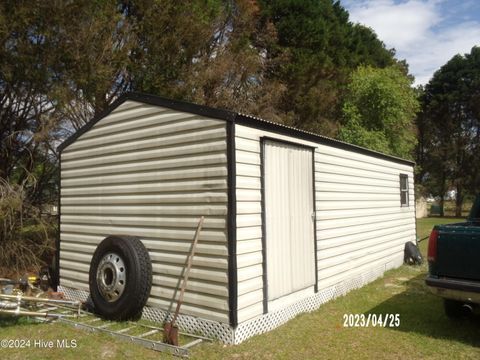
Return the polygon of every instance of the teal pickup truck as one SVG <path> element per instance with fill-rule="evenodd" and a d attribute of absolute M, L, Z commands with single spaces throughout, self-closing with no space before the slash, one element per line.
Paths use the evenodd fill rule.
<path fill-rule="evenodd" d="M 429 274 L 425 282 L 433 293 L 443 298 L 446 315 L 452 317 L 461 317 L 473 311 L 480 303 L 480 193 L 476 199 L 466 222 L 444 225 L 438 225 L 433 228 L 428 242 L 428 256 Z"/>

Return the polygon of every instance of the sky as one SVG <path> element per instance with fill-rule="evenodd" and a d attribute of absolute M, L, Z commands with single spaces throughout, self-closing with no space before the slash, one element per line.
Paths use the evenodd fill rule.
<path fill-rule="evenodd" d="M 347 0 L 341 0 L 341 4 L 349 11 L 351 22 L 360 23 L 373 29 L 388 48 L 395 48 L 397 59 L 406 59 L 411 74 L 415 75 L 415 85 L 426 84 L 437 70 L 455 55 L 469 53 L 474 44 L 480 46 L 480 0 Z"/>

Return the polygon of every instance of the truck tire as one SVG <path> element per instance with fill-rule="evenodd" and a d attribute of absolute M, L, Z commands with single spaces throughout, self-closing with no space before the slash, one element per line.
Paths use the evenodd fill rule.
<path fill-rule="evenodd" d="M 448 299 L 444 299 L 444 307 L 445 313 L 449 318 L 456 319 L 464 317 L 466 317 L 468 314 L 464 306 L 464 303 L 459 301 Z"/>
<path fill-rule="evenodd" d="M 94 253 L 91 261 L 89 275 L 89 289 L 95 312 L 99 315 L 110 320 L 127 320 L 139 317 L 146 303 L 150 293 L 152 281 L 152 268 L 148 251 L 137 237 L 112 235 L 106 238 L 99 244 Z"/>
<path fill-rule="evenodd" d="M 409 241 L 410 242 L 405 243 L 404 254 L 404 263 L 408 264 L 409 265 L 421 265 L 423 261 L 423 259 L 421 254 L 418 248 L 413 242 Z"/>

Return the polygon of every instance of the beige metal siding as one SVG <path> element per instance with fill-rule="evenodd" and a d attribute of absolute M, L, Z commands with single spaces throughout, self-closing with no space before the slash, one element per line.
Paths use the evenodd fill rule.
<path fill-rule="evenodd" d="M 224 121 L 150 105 L 127 101 L 96 124 L 63 151 L 61 159 L 61 231 L 60 284 L 65 286 L 88 290 L 88 274 L 91 257 L 98 243 L 111 233 L 139 236 L 148 249 L 153 265 L 153 287 L 147 304 L 173 310 L 176 304 L 172 301 L 183 270 L 199 216 L 206 216 L 193 264 L 182 313 L 228 323 L 228 257 L 226 227 L 227 202 L 226 125 Z"/>
<path fill-rule="evenodd" d="M 268 286 L 268 300 L 273 300 L 311 286 L 315 284 L 314 233 L 313 218 L 314 213 L 313 196 L 312 150 L 308 148 L 289 145 L 284 143 L 267 140 L 264 144 L 264 178 L 266 257 Z"/>
<path fill-rule="evenodd" d="M 317 224 L 318 268 L 319 286 L 324 287 L 335 284 L 351 275 L 368 269 L 383 263 L 387 264 L 402 255 L 405 242 L 414 241 L 415 235 L 413 167 L 329 147 L 319 144 L 316 155 Z M 400 207 L 400 191 L 399 174 L 408 174 L 410 207 Z M 356 177 L 356 184 L 352 177 Z"/>
<path fill-rule="evenodd" d="M 380 266 L 387 268 L 402 259 L 404 243 L 415 239 L 413 168 L 393 161 L 381 159 L 347 150 L 332 147 L 260 130 L 236 124 L 237 190 L 237 250 L 238 258 L 248 255 L 256 260 L 249 264 L 239 264 L 238 275 L 238 318 L 240 323 L 263 314 L 263 294 L 257 290 L 262 289 L 262 257 L 257 255 L 262 253 L 261 210 L 261 191 L 256 180 L 260 178 L 260 137 L 265 136 L 286 140 L 315 147 L 315 171 L 318 289 L 324 289 Z M 409 182 L 409 207 L 400 207 L 399 173 L 407 174 Z M 250 292 L 247 304 L 244 300 Z"/>

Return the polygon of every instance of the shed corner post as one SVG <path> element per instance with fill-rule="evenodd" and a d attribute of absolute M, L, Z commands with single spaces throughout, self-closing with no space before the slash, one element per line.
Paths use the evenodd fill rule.
<path fill-rule="evenodd" d="M 227 153 L 227 166 L 228 206 L 227 214 L 228 268 L 228 280 L 229 302 L 229 318 L 231 329 L 236 329 L 238 322 L 238 293 L 237 272 L 236 237 L 237 228 L 236 225 L 237 208 L 236 199 L 236 170 L 235 121 L 236 113 L 231 118 L 227 120 L 226 127 Z"/>
<path fill-rule="evenodd" d="M 59 149 L 58 152 L 58 188 L 57 211 L 57 232 L 55 240 L 55 248 L 53 276 L 53 287 L 54 291 L 58 291 L 58 288 L 60 284 L 60 241 L 61 231 L 60 233 L 61 227 L 61 159 L 62 149 Z"/>

